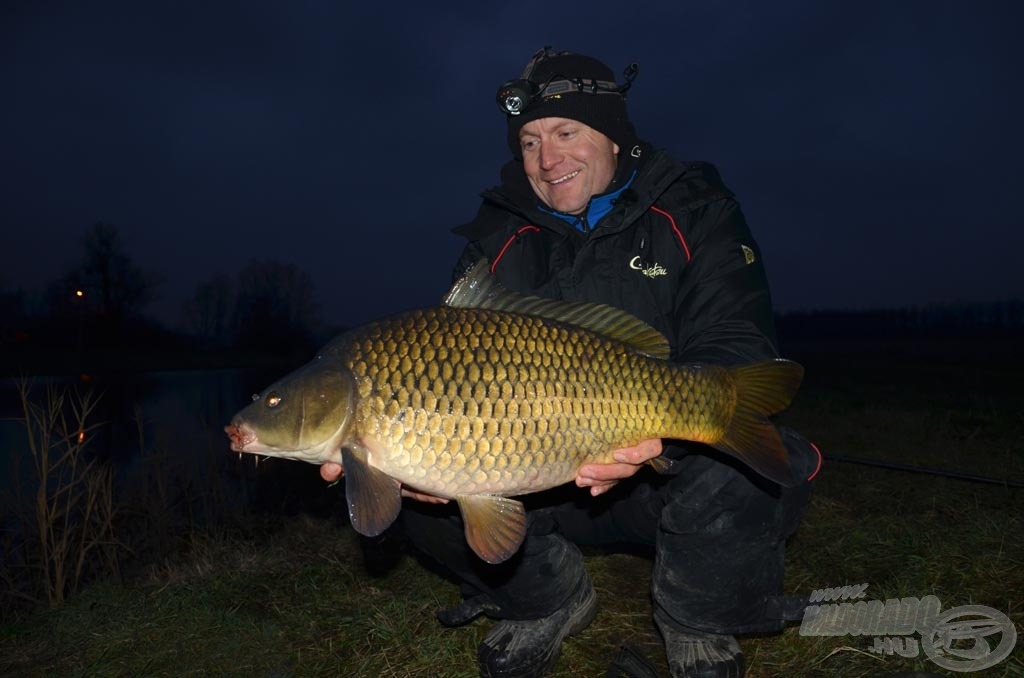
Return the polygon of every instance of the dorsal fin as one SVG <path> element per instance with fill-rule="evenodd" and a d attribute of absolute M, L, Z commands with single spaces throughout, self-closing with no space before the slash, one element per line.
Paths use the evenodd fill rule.
<path fill-rule="evenodd" d="M 583 302 L 569 302 L 519 294 L 503 287 L 490 272 L 489 262 L 482 258 L 453 285 L 443 301 L 445 305 L 458 308 L 481 308 L 537 316 L 574 325 L 626 343 L 639 352 L 655 358 L 667 359 L 669 355 L 669 345 L 667 339 L 654 328 L 626 312 L 608 305 Z"/>

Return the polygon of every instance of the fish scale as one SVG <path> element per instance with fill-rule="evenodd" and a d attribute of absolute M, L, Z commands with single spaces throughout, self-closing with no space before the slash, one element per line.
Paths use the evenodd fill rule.
<path fill-rule="evenodd" d="M 610 450 L 638 443 L 653 433 L 696 440 L 715 438 L 712 422 L 728 413 L 733 391 L 721 382 L 726 372 L 716 368 L 685 369 L 635 353 L 625 344 L 536 317 L 481 310 L 443 307 L 418 311 L 367 325 L 335 348 L 339 355 L 346 355 L 360 395 L 353 422 L 355 435 L 374 442 L 369 447 L 389 452 L 371 456 L 370 464 L 407 485 L 444 497 L 482 493 L 523 494 L 570 481 L 580 465 L 594 461 L 611 462 Z M 718 382 L 710 389 L 712 371 Z"/>

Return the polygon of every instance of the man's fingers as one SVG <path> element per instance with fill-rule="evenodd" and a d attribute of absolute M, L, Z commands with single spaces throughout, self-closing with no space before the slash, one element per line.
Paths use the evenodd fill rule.
<path fill-rule="evenodd" d="M 342 465 L 334 462 L 327 462 L 320 466 L 320 476 L 327 482 L 334 482 L 340 478 L 343 472 Z"/>
<path fill-rule="evenodd" d="M 643 441 L 635 446 L 614 451 L 613 456 L 615 462 L 604 464 L 588 464 L 581 467 L 577 472 L 576 483 L 578 487 L 589 487 L 592 496 L 597 496 L 606 492 L 619 481 L 631 477 L 637 473 L 643 464 L 660 455 L 663 450 L 662 440 L 658 439 L 651 439 Z"/>
<path fill-rule="evenodd" d="M 626 448 L 615 451 L 614 458 L 619 462 L 635 464 L 642 464 L 660 455 L 663 450 L 663 442 L 659 439 L 651 439 L 642 442 L 635 446 L 630 448 Z"/>
<path fill-rule="evenodd" d="M 578 476 L 575 481 L 576 485 L 582 488 L 584 487 L 589 488 L 589 493 L 592 497 L 596 497 L 607 492 L 618 483 L 618 480 L 612 480 L 598 481 Z"/>
<path fill-rule="evenodd" d="M 631 477 L 642 467 L 638 465 L 629 463 L 613 463 L 609 464 L 590 464 L 580 467 L 578 474 L 579 478 L 584 481 L 594 481 L 585 484 L 590 485 L 605 481 L 615 481 Z"/>

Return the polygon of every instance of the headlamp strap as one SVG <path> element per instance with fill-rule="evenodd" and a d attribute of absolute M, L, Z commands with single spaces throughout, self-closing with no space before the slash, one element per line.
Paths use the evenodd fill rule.
<path fill-rule="evenodd" d="M 538 96 L 544 98 L 573 91 L 594 94 L 608 93 L 613 94 L 621 94 L 621 88 L 614 82 L 577 78 L 575 79 L 561 79 L 548 82 L 541 87 Z"/>
<path fill-rule="evenodd" d="M 541 48 L 535 52 L 530 61 L 527 63 L 521 76 L 521 80 L 530 80 L 534 70 L 539 63 L 558 54 L 567 54 L 568 52 L 557 53 L 552 51 L 552 47 L 549 45 Z"/>

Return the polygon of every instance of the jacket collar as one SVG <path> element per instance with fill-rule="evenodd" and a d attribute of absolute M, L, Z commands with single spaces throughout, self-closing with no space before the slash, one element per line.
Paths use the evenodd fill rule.
<path fill-rule="evenodd" d="M 569 214 L 550 209 L 543 205 L 536 206 L 539 210 L 557 217 L 570 224 L 582 233 L 591 232 L 600 222 L 615 206 L 619 200 L 621 195 L 629 186 L 635 177 L 636 169 L 631 174 L 619 188 L 610 190 L 591 198 L 582 214 Z"/>

